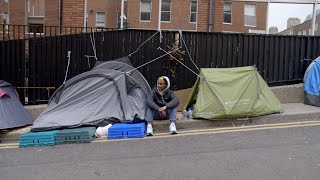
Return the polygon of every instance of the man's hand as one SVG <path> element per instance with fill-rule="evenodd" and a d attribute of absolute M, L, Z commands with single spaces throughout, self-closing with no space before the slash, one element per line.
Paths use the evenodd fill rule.
<path fill-rule="evenodd" d="M 161 107 L 158 109 L 158 113 L 159 111 L 163 117 L 166 117 L 166 111 L 167 107 L 165 106 Z"/>
<path fill-rule="evenodd" d="M 164 111 L 168 108 L 165 106 L 161 107 L 157 110 L 160 112 Z"/>

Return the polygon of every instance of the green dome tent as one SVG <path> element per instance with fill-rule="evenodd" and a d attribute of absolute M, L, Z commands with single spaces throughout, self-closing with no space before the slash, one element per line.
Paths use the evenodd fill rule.
<path fill-rule="evenodd" d="M 270 89 L 266 83 L 257 71 L 255 67 L 249 66 L 248 67 L 226 68 L 202 68 L 199 76 L 195 83 L 195 84 L 184 108 L 185 109 L 193 108 L 192 115 L 193 118 L 217 119 L 226 118 L 250 117 L 280 112 L 283 112 L 283 106 Z"/>

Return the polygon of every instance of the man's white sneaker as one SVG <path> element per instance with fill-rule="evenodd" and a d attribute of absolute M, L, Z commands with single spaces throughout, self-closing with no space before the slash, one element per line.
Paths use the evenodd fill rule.
<path fill-rule="evenodd" d="M 171 123 L 169 127 L 169 130 L 171 134 L 177 134 L 177 132 L 176 128 L 175 123 Z"/>
<path fill-rule="evenodd" d="M 147 127 L 147 134 L 145 135 L 149 136 L 153 136 L 153 128 L 151 124 L 148 124 Z"/>

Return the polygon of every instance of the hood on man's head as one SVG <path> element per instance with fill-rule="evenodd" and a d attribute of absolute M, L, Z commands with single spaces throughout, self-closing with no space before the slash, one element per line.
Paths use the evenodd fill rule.
<path fill-rule="evenodd" d="M 158 79 L 164 80 L 167 84 L 167 86 L 164 90 L 164 91 L 170 88 L 170 79 L 166 76 L 160 76 Z"/>

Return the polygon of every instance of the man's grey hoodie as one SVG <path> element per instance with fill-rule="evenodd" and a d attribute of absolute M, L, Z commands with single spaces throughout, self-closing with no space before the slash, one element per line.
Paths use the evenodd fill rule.
<path fill-rule="evenodd" d="M 170 81 L 168 77 L 164 76 L 161 77 L 164 77 L 167 81 L 167 87 L 164 89 L 162 95 L 159 91 L 156 85 L 155 87 L 154 87 L 148 97 L 147 102 L 147 106 L 153 110 L 158 110 L 160 107 L 167 106 L 167 109 L 169 109 L 177 107 L 179 104 L 179 99 L 175 96 L 174 91 L 170 90 Z"/>

